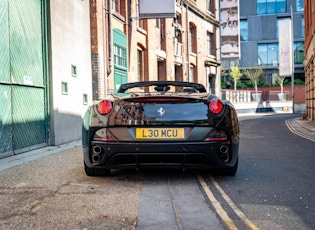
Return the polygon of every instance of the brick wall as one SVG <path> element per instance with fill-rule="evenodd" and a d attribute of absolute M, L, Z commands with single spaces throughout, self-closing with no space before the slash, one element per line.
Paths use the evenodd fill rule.
<path fill-rule="evenodd" d="M 305 85 L 295 85 L 294 88 L 294 103 L 299 104 L 305 103 Z M 276 93 L 279 92 L 280 94 L 280 86 L 274 86 L 270 87 L 262 87 L 258 88 L 258 91 L 261 92 L 272 92 Z M 292 86 L 290 85 L 286 85 L 288 86 L 284 86 L 284 92 L 288 94 L 288 98 L 290 98 L 291 100 L 292 96 L 291 92 L 292 90 Z M 255 89 L 251 88 L 246 88 L 248 89 L 244 89 L 244 91 L 252 91 Z"/>

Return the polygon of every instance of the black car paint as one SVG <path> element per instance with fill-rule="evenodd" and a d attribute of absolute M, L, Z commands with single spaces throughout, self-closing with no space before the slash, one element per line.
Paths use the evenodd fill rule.
<path fill-rule="evenodd" d="M 126 96 L 109 95 L 107 99 L 113 101 L 113 111 L 107 115 L 102 115 L 97 112 L 97 102 L 90 107 L 84 117 L 83 125 L 82 142 L 85 167 L 99 169 L 130 168 L 159 167 L 194 168 L 204 168 L 208 169 L 219 168 L 228 170 L 232 169 L 232 174 L 236 172 L 235 168 L 238 162 L 239 136 L 239 126 L 237 116 L 234 108 L 230 102 L 224 100 L 224 110 L 219 114 L 212 114 L 207 107 L 210 100 L 217 97 L 213 95 L 204 93 L 202 89 L 202 93 L 190 94 L 164 95 L 154 95 L 154 97 L 169 97 L 188 98 L 189 100 L 185 104 L 169 103 L 141 103 L 141 97 L 133 95 Z M 172 140 L 168 141 L 162 140 L 139 140 L 135 139 L 132 133 L 135 127 L 189 127 L 196 130 L 194 139 L 178 140 Z M 202 128 L 206 128 L 210 132 L 213 128 L 225 130 L 229 140 L 206 142 L 196 137 L 201 136 L 199 132 Z M 115 142 L 108 142 L 93 140 L 95 133 L 99 130 L 105 128 L 114 137 L 121 135 L 116 133 L 123 133 L 123 138 Z M 229 157 L 227 161 L 222 160 L 222 153 L 219 149 L 224 145 L 228 150 Z M 165 116 L 159 117 L 156 111 L 160 106 L 170 113 Z M 99 154 L 94 160 L 95 150 L 95 145 L 100 150 Z M 193 106 L 199 107 L 198 111 L 190 110 Z M 129 89 L 127 85 L 124 90 Z M 176 106 L 181 107 L 177 110 Z M 160 82 L 154 82 L 155 85 Z M 137 98 L 136 102 L 132 101 Z M 151 95 L 144 97 L 151 97 Z"/>

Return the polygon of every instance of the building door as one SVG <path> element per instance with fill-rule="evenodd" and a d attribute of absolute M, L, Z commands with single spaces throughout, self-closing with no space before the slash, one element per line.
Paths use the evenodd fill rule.
<path fill-rule="evenodd" d="M 128 68 L 127 63 L 127 43 L 126 36 L 122 31 L 118 29 L 114 29 L 113 32 L 114 52 L 114 90 L 116 93 L 120 85 L 128 82 L 127 72 Z"/>
<path fill-rule="evenodd" d="M 0 70 L 0 101 L 1 105 L 0 116 L 0 158 L 18 153 L 42 146 L 47 144 L 47 113 L 46 86 L 44 66 L 44 48 L 42 22 L 43 16 L 43 3 L 39 0 L 0 0 L 0 30 L 1 34 L 0 39 L 0 51 L 1 55 Z"/>

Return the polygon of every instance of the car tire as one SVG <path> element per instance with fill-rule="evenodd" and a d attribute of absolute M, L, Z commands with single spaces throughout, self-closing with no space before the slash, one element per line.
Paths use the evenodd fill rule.
<path fill-rule="evenodd" d="M 106 176 L 110 175 L 110 171 L 109 169 L 97 168 L 92 168 L 87 166 L 85 162 L 84 161 L 84 166 L 85 172 L 87 176 L 96 177 Z"/>
<path fill-rule="evenodd" d="M 231 176 L 235 176 L 236 173 L 238 168 L 238 160 L 237 160 L 234 166 L 230 168 L 224 169 L 224 171 L 222 170 L 224 175 Z"/>
<path fill-rule="evenodd" d="M 229 176 L 235 176 L 236 173 L 238 168 L 238 160 L 237 160 L 234 166 L 233 166 L 229 168 L 221 168 L 214 170 L 214 173 L 218 175 Z"/>

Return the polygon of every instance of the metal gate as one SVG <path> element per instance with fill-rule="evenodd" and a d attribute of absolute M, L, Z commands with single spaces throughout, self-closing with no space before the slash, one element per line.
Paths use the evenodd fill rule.
<path fill-rule="evenodd" d="M 0 50 L 1 54 L 0 75 L 0 101 L 1 105 L 0 116 L 0 158 L 17 153 L 48 144 L 47 143 L 47 120 L 46 80 L 44 55 L 45 53 L 43 38 L 45 33 L 43 33 L 43 4 L 41 0 L 0 0 L 0 34 Z"/>

